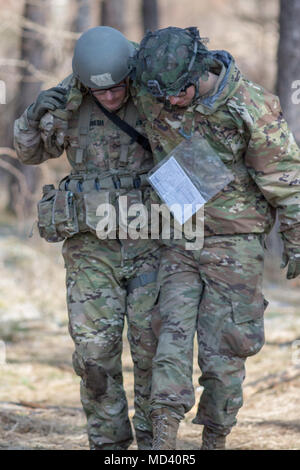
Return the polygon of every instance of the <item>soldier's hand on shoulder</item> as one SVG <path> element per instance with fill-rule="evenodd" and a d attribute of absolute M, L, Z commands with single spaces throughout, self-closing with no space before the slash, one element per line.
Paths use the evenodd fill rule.
<path fill-rule="evenodd" d="M 47 90 L 43 91 L 39 94 L 35 103 L 34 103 L 28 108 L 27 115 L 29 119 L 35 121 L 39 121 L 42 117 L 48 110 L 53 111 L 56 109 L 60 109 L 64 108 L 67 99 L 66 95 L 68 90 L 60 87 L 54 87 Z"/>

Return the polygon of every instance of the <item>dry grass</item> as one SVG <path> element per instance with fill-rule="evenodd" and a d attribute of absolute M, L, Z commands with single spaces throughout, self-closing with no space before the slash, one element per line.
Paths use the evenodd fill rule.
<path fill-rule="evenodd" d="M 73 372 L 71 362 L 73 344 L 68 335 L 67 328 L 63 265 L 60 255 L 60 247 L 47 245 L 37 238 L 23 240 L 10 236 L 0 239 L 0 338 L 6 342 L 6 362 L 0 368 L 0 449 L 89 449 L 85 429 L 85 419 L 81 408 L 79 396 L 79 379 Z M 228 438 L 228 449 L 299 449 L 300 423 L 300 351 L 295 348 L 295 339 L 300 338 L 300 321 L 298 280 L 290 288 L 281 273 L 276 279 L 266 283 L 266 296 L 270 302 L 266 315 L 266 345 L 260 353 L 247 361 L 247 375 L 244 391 L 245 404 L 239 414 L 238 424 Z M 196 405 L 180 425 L 178 448 L 195 450 L 200 448 L 201 427 L 190 423 L 196 411 Z M 133 415 L 133 387 L 132 364 L 126 339 L 124 349 L 124 375 L 131 416 Z M 195 361 L 194 383 L 198 402 L 202 388 L 197 386 L 198 369 Z"/>

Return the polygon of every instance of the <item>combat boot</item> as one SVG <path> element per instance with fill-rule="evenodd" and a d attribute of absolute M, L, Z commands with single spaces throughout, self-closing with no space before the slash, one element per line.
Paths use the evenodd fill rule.
<path fill-rule="evenodd" d="M 201 450 L 225 450 L 226 435 L 219 434 L 217 433 L 213 430 L 212 429 L 205 426 L 203 430 L 202 437 L 202 445 Z"/>
<path fill-rule="evenodd" d="M 153 427 L 153 439 L 152 450 L 176 450 L 176 440 L 179 424 L 179 420 L 175 418 L 172 414 L 169 409 L 165 408 L 155 409 L 151 414 L 151 416 Z"/>

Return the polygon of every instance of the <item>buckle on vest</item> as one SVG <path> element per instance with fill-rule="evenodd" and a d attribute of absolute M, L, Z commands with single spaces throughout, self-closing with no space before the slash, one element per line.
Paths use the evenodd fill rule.
<path fill-rule="evenodd" d="M 121 187 L 121 182 L 118 176 L 114 175 L 113 174 L 112 179 L 115 189 L 120 189 Z"/>
<path fill-rule="evenodd" d="M 178 131 L 180 135 L 181 135 L 186 139 L 188 140 L 192 138 L 194 133 L 193 132 L 192 130 L 190 134 L 185 133 L 184 129 L 182 128 L 181 127 Z"/>
<path fill-rule="evenodd" d="M 96 177 L 94 182 L 95 188 L 97 191 L 100 191 L 101 187 L 100 184 L 99 179 L 100 178 Z"/>
<path fill-rule="evenodd" d="M 84 181 L 80 180 L 79 180 L 77 184 L 77 188 L 78 192 L 83 192 L 82 187 L 82 182 Z"/>
<path fill-rule="evenodd" d="M 69 183 L 70 183 L 70 179 L 68 178 L 67 178 L 64 184 L 64 187 L 65 191 L 68 191 Z"/>
<path fill-rule="evenodd" d="M 141 185 L 141 180 L 140 176 L 136 176 L 133 180 L 133 186 L 135 189 L 139 189 Z"/>

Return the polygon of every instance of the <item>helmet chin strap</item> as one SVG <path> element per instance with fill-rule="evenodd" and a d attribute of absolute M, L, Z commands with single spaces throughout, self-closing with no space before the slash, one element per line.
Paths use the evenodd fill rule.
<path fill-rule="evenodd" d="M 199 90 L 200 82 L 199 84 L 200 80 L 200 77 L 194 85 L 195 87 L 195 94 L 192 101 L 193 104 L 197 101 L 200 96 Z"/>
<path fill-rule="evenodd" d="M 191 70 L 194 64 L 196 57 L 198 49 L 198 40 L 195 40 L 193 50 L 193 55 L 191 59 L 190 63 L 188 67 L 188 73 Z"/>

